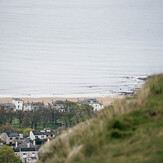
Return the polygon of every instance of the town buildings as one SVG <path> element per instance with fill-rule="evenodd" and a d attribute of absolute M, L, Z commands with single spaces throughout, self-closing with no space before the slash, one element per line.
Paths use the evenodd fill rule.
<path fill-rule="evenodd" d="M 23 111 L 25 111 L 38 110 L 39 108 L 43 108 L 44 106 L 44 104 L 40 102 L 32 102 L 30 103 L 24 103 L 23 106 Z"/>
<path fill-rule="evenodd" d="M 14 109 L 15 111 L 16 107 L 15 104 L 11 103 L 0 103 L 0 109 Z"/>
<path fill-rule="evenodd" d="M 1 136 L 1 140 L 8 145 L 12 145 L 16 143 L 17 142 L 21 142 L 21 140 L 23 137 L 23 135 L 15 132 L 4 132 L 6 133 L 2 133 Z"/>
<path fill-rule="evenodd" d="M 66 110 L 64 105 L 66 101 L 58 100 L 57 101 L 53 101 L 52 104 L 53 108 L 58 111 L 61 112 L 65 112 Z"/>
<path fill-rule="evenodd" d="M 12 103 L 15 104 L 15 110 L 23 110 L 23 103 L 22 99 L 18 98 L 13 98 Z"/>
<path fill-rule="evenodd" d="M 59 112 L 68 112 L 69 110 L 70 104 L 69 106 L 68 102 L 72 103 L 70 101 L 64 100 L 66 101 L 60 100 L 52 101 L 52 103 L 51 107 L 49 103 L 44 104 L 43 102 L 31 102 L 25 103 L 19 98 L 13 98 L 12 103 L 0 103 L 0 109 L 9 108 L 11 108 L 15 110 L 16 112 L 17 110 L 28 111 L 37 110 L 41 108 L 50 108 L 55 110 Z M 93 107 L 94 109 L 94 111 L 98 111 L 104 108 L 103 104 L 96 99 L 95 98 L 91 98 L 89 99 L 79 100 L 78 103 L 80 105 L 87 104 Z"/>
<path fill-rule="evenodd" d="M 50 139 L 54 137 L 54 132 L 52 130 L 48 129 L 46 130 L 34 131 L 30 131 L 30 136 L 29 136 L 32 141 L 38 138 L 44 140 Z"/>
<path fill-rule="evenodd" d="M 35 141 L 33 141 L 33 145 L 27 138 L 24 142 L 18 145 L 17 141 L 16 143 L 15 146 L 13 149 L 15 154 L 20 157 L 20 158 L 22 162 L 23 163 L 35 163 L 38 159 L 38 153 L 39 145 L 38 147 L 35 143 Z"/>
<path fill-rule="evenodd" d="M 94 109 L 94 111 L 98 111 L 104 108 L 103 104 L 98 101 L 98 100 L 94 98 L 92 99 L 79 100 L 78 103 L 80 105 L 87 104 L 93 107 Z"/>

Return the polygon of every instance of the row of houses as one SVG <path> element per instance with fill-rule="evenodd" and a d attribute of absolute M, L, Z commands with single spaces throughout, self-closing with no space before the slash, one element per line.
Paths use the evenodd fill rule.
<path fill-rule="evenodd" d="M 21 142 L 24 140 L 23 135 L 24 134 L 20 134 L 16 132 L 5 132 L 0 134 L 0 138 L 5 144 L 10 145 L 16 144 L 16 142 L 20 143 Z M 50 129 L 43 129 L 45 130 L 36 131 L 38 130 L 32 131 L 30 131 L 29 138 L 32 141 L 37 139 L 38 138 L 42 140 L 45 140 L 52 139 L 58 130 L 54 130 L 54 131 Z"/>
<path fill-rule="evenodd" d="M 18 98 L 13 98 L 12 103 L 0 103 L 0 108 L 10 108 L 8 109 L 13 108 L 16 112 L 16 110 L 20 110 L 25 111 L 29 110 L 29 111 L 43 107 L 49 107 L 50 105 L 49 103 L 45 104 L 42 102 L 38 102 L 24 103 L 22 99 Z M 90 99 L 79 100 L 77 103 L 79 105 L 87 104 L 92 106 L 94 109 L 94 111 L 98 111 L 104 108 L 103 104 L 96 99 L 94 98 Z M 63 101 L 64 100 L 55 100 L 57 101 L 52 101 L 52 106 L 57 110 L 60 112 L 64 112 L 67 111 L 64 104 L 68 101 L 67 100 Z"/>
<path fill-rule="evenodd" d="M 0 134 L 0 138 L 2 142 L 8 145 L 13 146 L 13 150 L 16 155 L 20 157 L 21 161 L 24 163 L 35 163 L 38 159 L 38 151 L 40 147 L 40 145 L 38 145 L 37 146 L 36 141 L 38 138 L 45 141 L 48 141 L 52 139 L 58 131 L 58 130 L 44 129 L 45 130 L 35 131 L 30 131 L 29 137 L 27 138 L 23 138 L 23 135 L 15 132 L 7 132 Z"/>
<path fill-rule="evenodd" d="M 0 109 L 14 109 L 15 111 L 20 110 L 24 111 L 38 109 L 36 108 L 43 107 L 47 106 L 48 105 L 41 102 L 32 102 L 24 103 L 22 99 L 18 98 L 13 98 L 12 101 L 12 103 L 0 103 Z"/>

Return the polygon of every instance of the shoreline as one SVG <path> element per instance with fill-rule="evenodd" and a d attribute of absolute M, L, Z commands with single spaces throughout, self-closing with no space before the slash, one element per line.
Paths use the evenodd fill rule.
<path fill-rule="evenodd" d="M 78 102 L 78 100 L 83 100 L 89 98 L 95 98 L 105 106 L 106 106 L 112 103 L 115 99 L 119 99 L 124 97 L 128 95 L 130 96 L 132 95 L 144 85 L 143 83 L 140 87 L 130 90 L 126 91 L 112 92 L 112 94 L 101 94 L 101 96 L 98 94 L 84 95 L 78 94 L 64 95 L 43 95 L 45 96 L 39 95 L 31 96 L 31 94 L 27 95 L 13 96 L 12 95 L 6 96 L 0 95 L 0 103 L 12 103 L 12 99 L 15 98 L 20 98 L 22 99 L 24 103 L 36 102 L 51 103 L 53 102 L 51 101 L 62 100 L 67 100 L 73 102 Z M 148 76 L 144 77 L 140 77 L 137 79 L 144 81 L 144 82 L 151 76 Z"/>
<path fill-rule="evenodd" d="M 68 100 L 73 102 L 77 102 L 78 100 L 82 100 L 88 98 L 95 98 L 105 106 L 106 106 L 113 102 L 115 99 L 123 97 L 121 96 L 114 96 L 116 97 L 110 96 L 106 96 L 104 97 L 18 97 L 22 99 L 24 103 L 33 102 L 39 102 L 48 103 L 52 103 L 52 99 L 53 101 L 60 100 Z M 0 97 L 0 103 L 10 103 L 12 102 L 12 98 L 15 98 L 13 97 Z"/>

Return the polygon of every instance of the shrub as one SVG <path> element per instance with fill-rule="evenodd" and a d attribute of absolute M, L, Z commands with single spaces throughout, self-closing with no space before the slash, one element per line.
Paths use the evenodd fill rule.
<path fill-rule="evenodd" d="M 42 140 L 38 138 L 37 137 L 35 141 L 37 145 L 39 145 L 43 144 L 43 140 Z"/>
<path fill-rule="evenodd" d="M 128 122 L 118 120 L 114 120 L 112 126 L 111 127 L 112 129 L 125 130 L 129 129 L 131 126 L 132 125 Z"/>
<path fill-rule="evenodd" d="M 111 131 L 111 136 L 112 138 L 116 138 L 117 139 L 126 137 L 131 135 L 131 133 L 118 130 L 119 129 L 115 129 Z"/>

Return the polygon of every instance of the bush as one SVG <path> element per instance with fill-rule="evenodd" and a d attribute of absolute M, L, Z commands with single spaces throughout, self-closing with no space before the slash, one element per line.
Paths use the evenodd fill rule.
<path fill-rule="evenodd" d="M 35 141 L 37 145 L 40 145 L 44 143 L 44 141 L 38 138 L 36 138 Z"/>
<path fill-rule="evenodd" d="M 131 126 L 132 125 L 128 122 L 118 120 L 114 120 L 111 127 L 112 129 L 125 130 L 129 129 Z"/>
<path fill-rule="evenodd" d="M 115 129 L 123 130 L 125 128 L 123 124 L 118 120 L 114 120 L 116 121 L 114 122 L 112 128 Z"/>
<path fill-rule="evenodd" d="M 113 138 L 120 139 L 118 138 L 123 138 L 127 136 L 131 135 L 131 133 L 118 130 L 119 129 L 115 129 L 111 131 L 111 137 Z"/>

